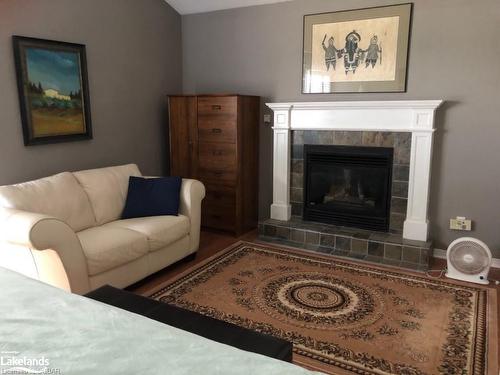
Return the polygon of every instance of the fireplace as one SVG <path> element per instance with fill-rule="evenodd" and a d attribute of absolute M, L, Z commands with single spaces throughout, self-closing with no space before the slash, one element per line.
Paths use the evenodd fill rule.
<path fill-rule="evenodd" d="M 303 218 L 306 220 L 351 227 L 387 232 L 389 228 L 393 158 L 393 148 L 326 145 L 313 145 L 305 144 L 304 149 L 304 199 Z"/>

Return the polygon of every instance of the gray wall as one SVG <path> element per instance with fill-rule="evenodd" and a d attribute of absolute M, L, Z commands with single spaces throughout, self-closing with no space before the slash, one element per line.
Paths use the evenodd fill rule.
<path fill-rule="evenodd" d="M 85 0 L 79 1 L 57 0 L 0 0 L 0 185 L 36 178 L 66 170 L 73 170 L 136 162 L 145 174 L 159 174 L 166 169 L 165 123 L 166 119 L 165 94 L 181 91 L 181 17 L 162 0 Z M 13 34 L 85 44 L 88 64 L 91 108 L 94 136 L 94 140 L 39 146 L 24 147 L 23 143 L 11 37 Z"/>
<path fill-rule="evenodd" d="M 292 2 L 187 16 L 182 17 L 183 45 L 183 84 L 185 93 L 233 92 L 260 95 L 271 101 L 388 100 L 419 99 L 443 99 L 448 102 L 440 111 L 437 120 L 438 129 L 433 162 L 431 204 L 432 235 L 438 248 L 444 248 L 455 238 L 468 233 L 447 230 L 449 217 L 465 214 L 475 220 L 472 234 L 486 241 L 494 250 L 496 257 L 500 257 L 500 128 L 498 113 L 500 81 L 500 44 L 498 38 L 500 19 L 500 4 L 498 0 L 414 0 L 413 28 L 410 51 L 407 94 L 367 94 L 301 95 L 302 19 L 304 14 L 368 7 L 396 3 L 386 0 L 297 0 Z M 272 189 L 272 132 L 261 123 L 260 212 L 263 217 L 268 216 Z"/>

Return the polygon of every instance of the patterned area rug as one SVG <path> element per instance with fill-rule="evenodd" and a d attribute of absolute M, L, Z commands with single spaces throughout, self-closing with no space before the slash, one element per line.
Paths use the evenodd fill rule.
<path fill-rule="evenodd" d="M 495 294 L 485 288 L 460 285 L 443 280 L 433 280 L 412 274 L 294 250 L 241 242 L 217 254 L 203 263 L 187 271 L 152 295 L 153 298 L 245 327 L 286 339 L 294 343 L 294 362 L 309 368 L 333 374 L 475 374 L 495 373 L 497 365 L 495 337 L 496 329 L 492 324 L 496 306 Z"/>

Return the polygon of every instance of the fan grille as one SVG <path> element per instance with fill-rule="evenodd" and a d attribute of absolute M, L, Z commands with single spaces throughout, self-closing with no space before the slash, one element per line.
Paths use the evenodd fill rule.
<path fill-rule="evenodd" d="M 489 253 L 480 245 L 471 241 L 465 241 L 455 245 L 450 251 L 450 262 L 457 270 L 465 274 L 471 275 L 480 273 L 489 266 Z"/>

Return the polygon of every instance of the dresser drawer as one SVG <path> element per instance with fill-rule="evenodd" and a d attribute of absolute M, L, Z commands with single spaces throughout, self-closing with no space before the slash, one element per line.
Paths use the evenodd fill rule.
<path fill-rule="evenodd" d="M 198 171 L 199 179 L 206 184 L 223 184 L 233 186 L 237 183 L 237 169 L 236 146 L 235 144 L 222 143 L 199 143 Z"/>
<path fill-rule="evenodd" d="M 202 97 L 198 99 L 198 136 L 200 142 L 217 142 L 236 143 L 237 139 L 237 97 Z"/>
<path fill-rule="evenodd" d="M 217 205 L 234 208 L 236 205 L 236 193 L 235 189 L 227 186 L 216 185 L 210 184 L 205 184 L 206 191 L 206 195 L 203 202 L 209 205 Z"/>
<path fill-rule="evenodd" d="M 220 205 L 218 204 L 205 202 L 203 203 L 202 218 L 202 225 L 206 227 L 223 230 L 234 231 L 236 227 L 236 213 L 234 207 Z"/>
<path fill-rule="evenodd" d="M 236 146 L 235 144 L 221 143 L 199 143 L 198 150 L 199 158 L 199 168 L 203 170 L 218 171 L 226 171 L 235 172 L 237 165 Z"/>
<path fill-rule="evenodd" d="M 232 117 L 236 118 L 237 114 L 237 96 L 231 97 L 198 97 L 198 116 L 208 116 L 219 115 Z"/>
<path fill-rule="evenodd" d="M 198 172 L 199 180 L 205 184 L 223 184 L 229 186 L 235 186 L 237 182 L 237 172 L 235 171 L 208 170 L 199 168 Z"/>
<path fill-rule="evenodd" d="M 209 117 L 198 117 L 198 138 L 200 142 L 236 143 L 237 139 L 237 124 L 236 119 L 229 119 L 218 116 L 213 116 Z"/>

